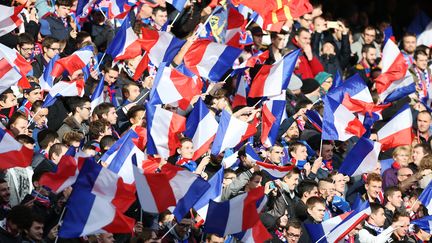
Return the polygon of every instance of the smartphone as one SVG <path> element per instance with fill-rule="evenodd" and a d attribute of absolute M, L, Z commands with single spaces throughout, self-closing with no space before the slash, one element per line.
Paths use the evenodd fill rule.
<path fill-rule="evenodd" d="M 337 21 L 327 21 L 327 27 L 330 28 L 336 29 L 339 28 L 339 23 L 338 25 Z"/>
<path fill-rule="evenodd" d="M 276 187 L 274 182 L 272 181 L 269 185 L 269 189 L 275 189 Z"/>

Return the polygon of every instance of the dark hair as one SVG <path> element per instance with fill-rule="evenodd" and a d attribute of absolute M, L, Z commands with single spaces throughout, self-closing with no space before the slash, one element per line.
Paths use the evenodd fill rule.
<path fill-rule="evenodd" d="M 404 212 L 396 210 L 393 216 L 392 222 L 396 222 L 400 219 L 398 218 L 404 217 L 408 217 L 408 218 L 410 217 L 408 213 L 409 212 Z"/>
<path fill-rule="evenodd" d="M 292 219 L 289 219 L 287 224 L 286 227 L 287 230 L 291 227 L 298 229 L 301 229 L 301 223 L 298 219 L 294 218 L 290 218 Z"/>
<path fill-rule="evenodd" d="M 7 89 L 0 94 L 0 101 L 1 101 L 5 102 L 7 99 L 7 94 L 13 94 L 13 90 L 10 88 Z"/>
<path fill-rule="evenodd" d="M 310 197 L 306 202 L 307 208 L 310 209 L 314 207 L 315 205 L 315 204 L 319 203 L 325 205 L 325 201 L 322 197 L 314 196 L 312 197 Z"/>
<path fill-rule="evenodd" d="M 17 45 L 21 47 L 22 46 L 26 44 L 33 45 L 35 44 L 35 40 L 34 39 L 30 34 L 26 33 L 20 33 L 22 34 L 18 35 L 17 40 Z"/>
<path fill-rule="evenodd" d="M 16 111 L 18 112 L 13 113 L 9 120 L 6 128 L 9 129 L 10 129 L 11 125 L 15 123 L 18 119 L 22 119 L 27 121 L 27 116 L 23 113 L 20 111 Z"/>
<path fill-rule="evenodd" d="M 110 147 L 117 141 L 115 137 L 111 135 L 107 135 L 103 137 L 102 137 L 99 144 L 100 144 L 101 152 L 103 153 L 107 151 L 103 149 L 106 147 Z"/>
<path fill-rule="evenodd" d="M 384 206 L 378 203 L 370 203 L 371 213 L 371 214 L 375 214 L 380 210 L 378 209 L 383 209 L 384 211 Z"/>
<path fill-rule="evenodd" d="M 76 114 L 77 110 L 77 108 L 83 108 L 83 107 L 86 102 L 91 102 L 91 100 L 87 97 L 72 97 L 69 101 L 69 106 L 71 110 L 72 114 Z"/>
<path fill-rule="evenodd" d="M 47 148 L 48 144 L 54 142 L 56 138 L 57 140 L 58 138 L 58 134 L 54 131 L 49 129 L 45 129 L 41 131 L 40 131 L 37 136 L 37 141 L 40 147 L 40 148 L 44 149 Z"/>
<path fill-rule="evenodd" d="M 295 152 L 299 147 L 306 147 L 306 145 L 300 142 L 296 141 L 292 143 L 291 143 L 288 148 L 288 151 L 291 158 L 291 152 Z"/>
<path fill-rule="evenodd" d="M 428 144 L 422 143 L 418 143 L 420 144 L 416 144 L 413 148 L 413 149 L 418 148 L 422 148 L 423 150 L 423 152 L 426 156 L 426 154 L 430 154 L 432 153 L 431 149 Z"/>
<path fill-rule="evenodd" d="M 411 32 L 405 32 L 402 37 L 402 42 L 403 42 L 405 37 L 413 37 L 417 38 L 416 34 Z"/>
<path fill-rule="evenodd" d="M 362 48 L 362 53 L 368 53 L 370 49 L 376 49 L 376 47 L 372 44 L 364 44 Z"/>
<path fill-rule="evenodd" d="M 141 111 L 145 111 L 145 107 L 141 105 L 136 105 L 132 107 L 128 110 L 127 115 L 128 120 L 135 117 L 138 112 Z"/>
<path fill-rule="evenodd" d="M 251 180 L 256 177 L 259 176 L 263 178 L 263 173 L 260 171 L 254 171 L 256 172 L 252 173 L 252 175 L 249 180 Z"/>
<path fill-rule="evenodd" d="M 423 44 L 418 46 L 417 46 L 415 50 L 415 51 L 420 50 L 427 52 L 427 50 L 429 50 L 431 49 L 427 46 Z"/>
<path fill-rule="evenodd" d="M 156 14 L 158 11 L 167 12 L 167 9 L 163 7 L 159 6 L 155 7 L 154 7 L 152 11 L 152 14 L 155 15 L 156 15 Z"/>
<path fill-rule="evenodd" d="M 75 40 L 76 38 L 76 43 L 77 45 L 81 45 L 86 38 L 91 37 L 91 36 L 88 32 L 84 31 L 79 31 L 81 32 L 78 32 L 76 37 Z"/>
<path fill-rule="evenodd" d="M 6 217 L 6 220 L 12 222 L 12 223 L 17 225 L 17 227 L 21 230 L 25 229 L 30 228 L 32 223 L 29 219 L 29 215 L 31 215 L 32 211 L 29 207 L 21 205 L 17 205 L 12 208 L 9 212 Z"/>
<path fill-rule="evenodd" d="M 73 5 L 73 1 L 71 0 L 56 0 L 55 5 L 60 6 L 64 6 L 71 7 Z"/>
<path fill-rule="evenodd" d="M 47 36 L 47 38 L 46 36 L 42 42 L 42 46 L 46 48 L 50 48 L 54 43 L 60 43 L 60 40 L 57 39 L 53 37 Z"/>
<path fill-rule="evenodd" d="M 417 48 L 414 52 L 414 60 L 418 60 L 417 59 L 419 55 L 423 55 L 427 57 L 428 57 L 428 55 L 425 50 L 417 50 Z"/>
<path fill-rule="evenodd" d="M 67 146 L 71 146 L 73 142 L 81 142 L 84 138 L 85 137 L 83 133 L 76 131 L 69 131 L 64 134 L 62 138 L 62 142 Z"/>
<path fill-rule="evenodd" d="M 306 179 L 299 183 L 298 188 L 298 193 L 300 198 L 303 197 L 304 193 L 307 192 L 311 192 L 314 188 L 318 188 L 318 186 L 317 182 L 312 180 Z"/>
<path fill-rule="evenodd" d="M 304 27 L 302 27 L 298 28 L 298 30 L 296 31 L 296 35 L 299 36 L 300 36 L 301 32 L 305 32 L 310 33 L 309 30 Z"/>
<path fill-rule="evenodd" d="M 386 188 L 384 193 L 384 197 L 387 201 L 387 197 L 392 196 L 395 192 L 399 192 L 398 191 L 402 193 L 401 189 L 399 187 L 395 186 L 391 186 L 387 188 Z"/>
<path fill-rule="evenodd" d="M 126 84 L 122 87 L 121 91 L 122 90 L 123 99 L 125 100 L 130 96 L 129 89 L 131 86 L 135 86 L 139 88 L 139 85 L 137 83 L 133 83 L 131 82 Z"/>
<path fill-rule="evenodd" d="M 54 144 L 50 147 L 48 155 L 49 155 L 49 159 L 52 160 L 52 158 L 53 154 L 60 155 L 62 151 L 63 148 L 66 148 L 67 150 L 67 146 L 62 143 L 58 143 Z"/>
<path fill-rule="evenodd" d="M 118 72 L 119 72 L 119 68 L 116 66 L 112 66 L 112 63 L 111 62 L 107 62 L 107 64 L 106 62 L 103 68 L 103 71 L 107 73 L 108 72 L 112 70 Z"/>
<path fill-rule="evenodd" d="M 95 115 L 99 118 L 97 119 L 103 119 L 102 115 L 105 114 L 107 114 L 109 112 L 110 108 L 114 108 L 116 107 L 112 104 L 107 102 L 104 102 L 95 107 L 93 111 L 93 115 Z"/>
<path fill-rule="evenodd" d="M 37 100 L 32 104 L 31 111 L 35 113 L 35 112 L 41 108 L 43 108 L 43 103 L 45 103 L 41 100 Z"/>
<path fill-rule="evenodd" d="M 92 121 L 89 126 L 89 135 L 91 140 L 98 139 L 101 133 L 103 134 L 108 126 L 109 127 L 110 127 L 110 123 L 107 121 L 103 119 L 100 120 Z"/>
<path fill-rule="evenodd" d="M 292 175 L 297 174 L 299 175 L 301 172 L 299 168 L 295 167 L 293 169 L 287 172 L 287 173 L 284 177 L 288 178 L 288 179 L 292 177 Z"/>
<path fill-rule="evenodd" d="M 22 144 L 34 144 L 35 142 L 35 140 L 31 137 L 27 135 L 23 134 L 20 134 L 15 137 L 16 140 Z"/>

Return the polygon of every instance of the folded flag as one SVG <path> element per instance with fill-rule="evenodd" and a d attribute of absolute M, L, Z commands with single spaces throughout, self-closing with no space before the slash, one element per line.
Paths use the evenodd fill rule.
<path fill-rule="evenodd" d="M 184 133 L 185 136 L 192 139 L 193 145 L 194 154 L 192 160 L 196 160 L 197 159 L 208 151 L 211 145 L 214 140 L 216 133 L 218 129 L 218 124 L 215 118 L 204 103 L 201 98 L 199 98 L 190 114 L 186 122 L 186 130 Z"/>
<path fill-rule="evenodd" d="M 430 214 L 432 213 L 432 180 L 423 191 L 419 197 L 418 198 L 419 202 L 425 206 L 428 211 L 429 215 Z"/>
<path fill-rule="evenodd" d="M 135 182 L 133 174 L 132 165 L 132 156 L 135 156 L 137 160 L 137 165 L 142 169 L 142 162 L 145 158 L 144 153 L 134 145 L 133 139 L 139 136 L 131 129 L 112 145 L 109 150 L 101 157 L 101 161 L 105 163 L 108 169 L 120 176 L 126 184 L 131 184 Z"/>
<path fill-rule="evenodd" d="M 424 217 L 411 221 L 411 224 L 415 225 L 419 228 L 425 231 L 430 234 L 431 234 L 432 230 L 432 216 L 424 216 Z"/>
<path fill-rule="evenodd" d="M 361 122 L 355 117 L 353 113 L 349 111 L 346 107 L 334 100 L 328 96 L 323 97 L 324 109 L 322 131 L 322 139 L 327 140 L 334 140 L 345 141 L 353 136 L 361 137 L 366 131 Z"/>
<path fill-rule="evenodd" d="M 175 154 L 176 149 L 180 144 L 178 135 L 185 130 L 186 122 L 186 118 L 177 114 L 164 109 L 159 106 L 154 106 L 147 103 L 146 105 L 147 125 L 147 154 L 159 154 L 163 158 L 167 158 L 170 156 Z"/>
<path fill-rule="evenodd" d="M 378 161 L 378 157 L 381 149 L 381 145 L 379 142 L 375 142 L 365 137 L 361 137 L 345 158 L 339 169 L 339 173 L 350 176 L 355 176 L 364 174 L 374 170 L 376 167 Z"/>
<path fill-rule="evenodd" d="M 211 152 L 213 155 L 217 155 L 224 151 L 225 149 L 234 147 L 251 136 L 255 134 L 257 130 L 255 124 L 250 124 L 246 122 L 240 120 L 229 114 L 227 111 L 223 110 L 221 115 L 218 129 L 216 135 L 215 139 L 212 146 Z"/>
<path fill-rule="evenodd" d="M 6 46 L 0 43 L 0 79 L 1 83 L 0 88 L 0 92 L 2 92 L 11 86 L 17 83 L 19 87 L 24 88 L 30 88 L 30 85 L 26 77 L 26 76 L 32 69 L 31 63 L 26 61 L 24 57 L 20 55 L 17 51 Z"/>
<path fill-rule="evenodd" d="M 249 97 L 255 97 L 272 96 L 281 94 L 282 90 L 286 90 L 287 88 L 296 63 L 300 53 L 300 49 L 293 51 L 277 62 L 272 65 L 263 65 L 256 75 L 252 82 L 251 87 L 249 93 Z"/>
<path fill-rule="evenodd" d="M 200 176 L 182 168 L 168 164 L 164 165 L 160 173 L 148 172 L 144 171 L 144 174 L 134 163 L 133 174 L 134 174 L 139 201 L 143 211 L 151 213 L 160 213 L 168 209 L 173 213 L 179 223 L 181 220 L 201 197 L 210 188 L 210 184 L 200 177 Z"/>
<path fill-rule="evenodd" d="M 208 181 L 208 182 L 210 186 L 209 188 L 201 197 L 195 204 L 193 207 L 197 212 L 204 220 L 205 222 L 206 218 L 210 199 L 216 202 L 219 202 L 221 198 L 222 194 L 222 186 L 224 178 L 224 175 L 223 168 L 222 168 L 212 176 Z"/>
<path fill-rule="evenodd" d="M 78 96 L 82 97 L 84 94 L 84 80 L 80 79 L 80 80 L 71 81 L 71 82 L 64 81 L 60 81 L 54 85 L 45 98 L 44 102 L 43 107 L 48 107 L 54 104 L 58 97 L 69 97 Z"/>
<path fill-rule="evenodd" d="M 264 63 L 269 57 L 269 52 L 267 49 L 266 51 L 259 53 L 256 54 L 240 64 L 233 67 L 234 71 L 238 72 L 241 71 L 245 70 L 247 68 L 254 67 L 257 63 L 260 64 L 264 64 Z"/>
<path fill-rule="evenodd" d="M 245 20 L 242 14 L 237 11 L 234 7 L 229 7 L 228 10 L 227 23 L 227 27 L 225 35 L 225 43 L 230 46 L 236 47 L 240 47 L 240 40 L 243 27 L 245 24 Z"/>
<path fill-rule="evenodd" d="M 307 118 L 316 129 L 320 132 L 322 132 L 322 123 L 323 123 L 321 115 L 315 110 L 306 110 L 305 114 Z"/>
<path fill-rule="evenodd" d="M 244 243 L 257 243 L 266 242 L 267 240 L 272 238 L 272 236 L 260 220 L 258 220 L 256 224 L 251 228 L 243 232 L 232 235 L 235 237 L 239 240 Z"/>
<path fill-rule="evenodd" d="M 373 100 L 369 90 L 366 84 L 359 74 L 355 74 L 349 78 L 344 82 L 336 88 L 335 88 L 328 92 L 327 96 L 331 97 L 334 100 L 339 102 L 343 104 L 350 110 L 350 106 L 349 100 L 346 100 L 346 96 L 350 97 L 351 99 L 356 100 L 367 103 L 373 103 Z"/>
<path fill-rule="evenodd" d="M 393 82 L 381 93 L 379 95 L 380 98 L 383 103 L 389 103 L 398 100 L 411 94 L 415 92 L 416 92 L 416 85 L 413 76 L 410 72 L 411 71 L 407 70 L 405 76 L 402 78 Z"/>
<path fill-rule="evenodd" d="M 410 145 L 414 139 L 414 135 L 412 131 L 412 127 L 413 119 L 411 110 L 409 104 L 404 105 L 399 112 L 394 115 L 390 121 L 389 121 L 377 132 L 378 140 L 382 145 L 381 149 L 384 151 L 398 146 L 405 145 Z"/>
<path fill-rule="evenodd" d="M 135 33 L 132 27 L 129 15 L 127 15 L 122 24 L 120 28 L 107 48 L 106 53 L 110 55 L 116 61 L 134 58 L 142 54 L 141 44 L 138 37 Z"/>
<path fill-rule="evenodd" d="M 91 98 L 91 112 L 93 112 L 94 108 L 105 101 L 104 88 L 104 75 L 99 81 L 97 86 L 96 88 L 92 94 L 90 100 Z"/>
<path fill-rule="evenodd" d="M 50 91 L 54 84 L 54 82 L 55 76 L 51 75 L 54 65 L 59 58 L 60 60 L 60 57 L 57 53 L 50 61 L 46 67 L 42 75 L 39 80 L 39 83 L 41 87 L 41 89 L 48 91 Z"/>
<path fill-rule="evenodd" d="M 238 58 L 242 51 L 241 49 L 236 48 L 222 44 L 217 43 L 206 40 L 196 40 L 192 45 L 187 52 L 184 57 L 184 62 L 186 67 L 194 73 L 199 76 L 203 78 L 209 79 L 213 81 L 221 81 L 226 72 L 233 66 L 234 61 Z"/>
<path fill-rule="evenodd" d="M 55 77 L 58 77 L 62 75 L 64 71 L 67 71 L 71 76 L 75 71 L 83 69 L 86 65 L 90 63 L 91 60 L 94 56 L 94 49 L 92 45 L 88 45 L 76 51 L 69 56 L 62 58 L 59 59 L 55 62 L 51 75 Z"/>
<path fill-rule="evenodd" d="M 159 68 L 154 80 L 154 83 L 150 93 L 150 99 L 149 103 L 154 105 L 161 104 L 169 104 L 175 106 L 179 106 L 182 110 L 186 110 L 189 106 L 190 102 L 194 96 L 201 94 L 202 83 L 197 77 L 193 78 L 187 76 L 183 74 L 179 71 L 175 69 L 161 65 Z"/>
<path fill-rule="evenodd" d="M 283 177 L 296 166 L 293 165 L 289 166 L 279 166 L 262 162 L 256 162 L 256 166 L 257 164 L 263 172 L 264 170 L 273 180 L 282 178 Z"/>
<path fill-rule="evenodd" d="M 210 201 L 207 216 L 207 220 L 204 226 L 204 232 L 209 233 L 214 233 L 221 236 L 224 236 L 241 232 L 251 228 L 259 221 L 259 212 L 261 211 L 260 206 L 267 201 L 267 199 L 264 193 L 264 187 L 259 187 L 246 193 L 237 196 L 227 201 L 219 202 Z"/>
<path fill-rule="evenodd" d="M 22 17 L 20 15 L 21 12 L 26 5 L 25 3 L 15 7 L 9 7 L 4 5 L 0 5 L 0 13 L 1 11 L 2 15 L 0 18 L 0 36 L 3 36 L 9 33 L 18 27 L 23 23 Z"/>
<path fill-rule="evenodd" d="M 318 240 L 323 239 L 322 237 L 326 236 L 338 225 L 346 218 L 348 217 L 351 212 L 348 212 L 331 218 L 326 220 L 319 224 L 304 224 L 305 227 L 309 235 L 313 242 L 318 242 Z"/>
<path fill-rule="evenodd" d="M 142 28 L 142 38 L 140 41 L 142 48 L 148 52 L 150 60 L 157 68 L 163 62 L 169 65 L 185 43 L 186 42 L 175 37 L 171 34 L 167 32 L 152 30 L 146 28 Z"/>
<path fill-rule="evenodd" d="M 105 231 L 112 233 L 131 233 L 135 222 L 133 219 L 122 215 L 135 200 L 135 194 L 127 188 L 119 177 L 114 173 L 91 160 L 87 160 L 83 165 L 76 181 L 73 187 L 72 193 L 66 205 L 67 209 L 61 226 L 59 230 L 59 237 L 64 238 L 76 238 Z"/>
<path fill-rule="evenodd" d="M 0 164 L 0 169 L 4 170 L 15 167 L 22 167 L 24 168 L 30 166 L 33 158 L 33 150 L 25 146 L 16 140 L 12 135 L 8 133 L 2 125 L 0 125 L 0 161 L 2 161 Z"/>
<path fill-rule="evenodd" d="M 118 18 L 122 19 L 123 18 L 128 14 L 131 8 L 127 3 L 128 3 L 128 0 L 114 0 L 109 2 L 108 11 L 108 17 L 109 19 Z"/>
<path fill-rule="evenodd" d="M 261 129 L 262 127 L 261 138 L 261 142 L 266 148 L 270 147 L 274 145 L 278 138 L 278 133 L 281 122 L 282 124 L 282 119 L 285 113 L 285 109 L 286 103 L 285 99 L 283 100 L 272 99 L 265 102 L 262 108 L 262 122 Z"/>

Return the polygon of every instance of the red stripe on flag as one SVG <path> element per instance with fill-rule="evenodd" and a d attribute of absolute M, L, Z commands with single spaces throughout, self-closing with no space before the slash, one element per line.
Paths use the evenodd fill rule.
<path fill-rule="evenodd" d="M 170 156 L 175 154 L 176 150 L 180 145 L 179 134 L 184 131 L 185 131 L 186 127 L 186 118 L 175 113 L 172 113 L 172 116 L 169 129 L 168 136 L 168 147 L 170 151 Z"/>
<path fill-rule="evenodd" d="M 196 160 L 202 155 L 204 154 L 209 150 L 210 146 L 212 143 L 215 137 L 215 135 L 213 135 L 207 142 L 202 145 L 199 149 L 195 151 L 192 159 L 193 160 L 195 161 Z"/>
<path fill-rule="evenodd" d="M 252 190 L 248 192 L 248 194 L 244 200 L 243 205 L 243 220 L 242 229 L 245 230 L 253 227 L 259 219 L 259 214 L 258 214 L 256 202 L 262 197 L 264 196 L 264 187 L 259 187 L 257 188 Z"/>
<path fill-rule="evenodd" d="M 384 138 L 379 138 L 379 141 L 382 145 L 380 150 L 385 151 L 391 148 L 392 148 L 405 145 L 411 145 L 413 141 L 414 137 L 411 127 L 398 131 L 391 135 Z"/>
<path fill-rule="evenodd" d="M 151 51 L 149 50 L 155 45 L 159 38 L 159 34 L 158 31 L 152 30 L 146 28 L 142 28 L 142 38 L 139 40 L 143 49 L 147 51 Z"/>
<path fill-rule="evenodd" d="M 265 146 L 267 146 L 266 141 L 267 139 L 273 124 L 276 120 L 275 116 L 274 116 L 270 110 L 269 110 L 267 105 L 264 105 L 262 108 L 262 126 L 261 139 L 261 143 Z"/>
<path fill-rule="evenodd" d="M 252 82 L 250 90 L 248 96 L 253 98 L 258 97 L 262 97 L 263 95 L 265 83 L 272 67 L 272 65 L 263 65 L 257 74 Z"/>
<path fill-rule="evenodd" d="M 361 122 L 356 117 L 355 119 L 350 121 L 348 124 L 347 129 L 346 127 L 345 131 L 358 137 L 361 137 L 366 131 L 366 130 Z"/>
<path fill-rule="evenodd" d="M 20 167 L 24 168 L 30 166 L 32 161 L 33 155 L 33 150 L 29 149 L 23 145 L 22 146 L 21 150 L 15 150 L 3 153 L 0 154 L 0 159 L 3 163 L 0 163 L 0 169 L 4 170 L 7 169 L 15 167 Z"/>
<path fill-rule="evenodd" d="M 394 81 L 402 79 L 406 74 L 408 67 L 408 66 L 402 54 L 400 52 L 392 64 L 386 72 L 379 75 L 376 79 L 376 88 L 378 93 L 380 94 L 384 92 Z"/>
<path fill-rule="evenodd" d="M 191 70 L 194 74 L 199 75 L 199 73 L 196 67 L 196 65 L 197 65 L 201 62 L 205 52 L 209 44 L 211 44 L 211 41 L 207 40 L 196 40 L 192 45 L 187 52 L 184 57 L 184 62 L 187 68 Z"/>
<path fill-rule="evenodd" d="M 0 78 L 7 74 L 13 67 L 9 63 L 5 58 L 2 58 L 0 61 Z"/>
<path fill-rule="evenodd" d="M 175 206 L 176 202 L 175 197 L 170 184 L 169 183 L 169 179 L 165 173 L 144 173 L 148 184 L 151 191 L 159 212 L 162 212 L 171 206 Z"/>

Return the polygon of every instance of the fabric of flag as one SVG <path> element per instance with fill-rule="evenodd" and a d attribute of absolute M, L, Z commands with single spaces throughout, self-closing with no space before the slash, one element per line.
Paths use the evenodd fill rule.
<path fill-rule="evenodd" d="M 233 7 L 228 7 L 227 27 L 225 35 L 225 43 L 230 46 L 236 47 L 240 47 L 240 43 L 241 35 L 243 27 L 245 24 L 245 20 L 242 14 L 241 14 Z"/>
<path fill-rule="evenodd" d="M 176 149 L 180 144 L 178 135 L 185 130 L 186 122 L 186 118 L 177 114 L 164 109 L 159 106 L 155 106 L 146 104 L 147 128 L 147 154 L 159 154 L 163 158 L 167 158 L 170 156 L 175 154 Z"/>
<path fill-rule="evenodd" d="M 235 73 L 240 73 L 247 69 L 248 68 L 253 67 L 257 64 L 264 64 L 264 63 L 269 57 L 269 52 L 267 49 L 266 51 L 259 53 L 257 53 L 242 63 L 233 67 Z"/>
<path fill-rule="evenodd" d="M 15 84 L 24 89 L 30 88 L 30 85 L 26 77 L 26 76 L 32 69 L 31 63 L 26 61 L 24 57 L 20 55 L 17 51 L 6 46 L 0 43 L 0 88 L 3 90 L 0 90 L 2 92 L 11 86 Z"/>
<path fill-rule="evenodd" d="M 109 2 L 108 13 L 108 17 L 109 19 L 118 18 L 122 19 L 123 18 L 126 16 L 131 8 L 131 7 L 127 5 L 128 1 L 129 0 L 113 0 Z"/>
<path fill-rule="evenodd" d="M 249 192 L 239 195 L 227 201 L 219 202 L 210 201 L 206 221 L 204 228 L 204 232 L 209 233 L 214 233 L 220 236 L 224 236 L 241 232 L 253 227 L 259 219 L 259 212 L 262 210 L 258 208 L 262 202 L 267 200 L 264 194 L 264 187 L 259 187 L 249 191 Z"/>
<path fill-rule="evenodd" d="M 76 181 L 73 186 L 73 190 L 66 205 L 67 209 L 63 219 L 63 222 L 59 230 L 59 237 L 64 238 L 76 238 L 105 231 L 112 233 L 132 233 L 135 222 L 132 218 L 127 217 L 123 214 L 135 200 L 135 195 L 122 181 L 116 174 L 107 169 L 95 163 L 94 160 L 87 160 L 83 165 Z"/>
<path fill-rule="evenodd" d="M 218 124 L 215 118 L 211 113 L 200 97 L 195 104 L 193 109 L 189 115 L 186 122 L 186 129 L 184 133 L 185 136 L 192 139 L 193 145 L 194 154 L 192 160 L 196 160 L 208 151 L 216 135 L 218 128 Z"/>
<path fill-rule="evenodd" d="M 258 243 L 265 242 L 270 239 L 272 238 L 272 236 L 265 227 L 259 219 L 256 224 L 251 228 L 244 232 L 235 234 L 233 236 L 237 238 L 239 240 L 244 243 Z"/>
<path fill-rule="evenodd" d="M 286 105 L 285 96 L 283 100 L 277 99 L 273 99 L 265 102 L 262 108 L 262 118 L 263 120 L 262 125 L 261 142 L 266 148 L 270 147 L 274 145 L 278 138 L 278 134 L 280 125 L 282 123 L 283 117 L 286 111 L 285 109 Z"/>
<path fill-rule="evenodd" d="M 93 112 L 94 108 L 105 101 L 104 92 L 104 77 L 103 75 L 101 79 L 100 79 L 96 88 L 92 94 L 90 100 L 91 98 L 91 112 Z"/>
<path fill-rule="evenodd" d="M 0 36 L 3 36 L 9 33 L 18 27 L 23 23 L 22 17 L 20 15 L 21 11 L 22 11 L 26 4 L 23 4 L 16 7 L 9 7 L 4 5 L 0 5 L 0 13 L 1 11 L 2 15 L 0 18 Z"/>
<path fill-rule="evenodd" d="M 71 76 L 75 71 L 83 69 L 86 65 L 90 63 L 91 60 L 94 56 L 94 49 L 92 45 L 88 45 L 76 51 L 69 56 L 62 58 L 59 59 L 55 62 L 51 75 L 55 77 L 58 77 L 62 75 L 64 71 L 67 71 Z"/>
<path fill-rule="evenodd" d="M 306 110 L 305 114 L 307 118 L 316 129 L 320 132 L 322 132 L 322 123 L 323 123 L 321 115 L 315 110 Z"/>
<path fill-rule="evenodd" d="M 154 105 L 161 104 L 169 104 L 176 107 L 180 107 L 182 110 L 186 110 L 190 104 L 190 102 L 194 96 L 201 94 L 202 84 L 198 78 L 192 78 L 187 76 L 183 74 L 179 71 L 173 68 L 167 67 L 165 65 L 161 65 L 159 68 L 155 78 L 153 86 L 150 93 L 150 99 L 149 103 Z"/>
<path fill-rule="evenodd" d="M 149 56 L 150 61 L 157 67 L 163 62 L 169 65 L 177 54 L 186 41 L 182 40 L 175 37 L 171 34 L 167 32 L 152 30 L 146 28 L 142 28 L 142 38 L 140 41 L 143 49 L 147 51 Z"/>
<path fill-rule="evenodd" d="M 168 209 L 172 212 L 179 222 L 189 211 L 194 205 L 206 192 L 210 188 L 210 184 L 203 179 L 198 175 L 191 172 L 170 164 L 164 164 L 160 173 L 146 172 L 143 173 L 136 165 L 133 168 L 139 202 L 143 211 L 151 213 L 160 213 Z"/>
<path fill-rule="evenodd" d="M 39 79 L 39 83 L 41 87 L 42 90 L 50 91 L 54 84 L 54 82 L 55 76 L 51 75 L 54 65 L 59 58 L 60 60 L 60 58 L 59 54 L 56 54 L 50 61 L 46 67 L 42 75 Z"/>
<path fill-rule="evenodd" d="M 129 15 L 127 15 L 122 24 L 120 28 L 107 48 L 106 53 L 110 55 L 116 61 L 134 58 L 141 55 L 142 51 L 141 44 L 138 37 L 135 33 L 132 27 Z"/>
<path fill-rule="evenodd" d="M 195 74 L 203 78 L 209 79 L 213 81 L 221 81 L 224 75 L 233 65 L 234 61 L 238 58 L 242 51 L 242 50 L 237 48 L 209 41 L 210 40 L 196 40 L 191 46 L 188 50 L 184 57 L 184 62 L 186 67 Z"/>
<path fill-rule="evenodd" d="M 423 191 L 421 194 L 418 198 L 419 202 L 427 209 L 429 214 L 432 214 L 432 180 Z"/>
<path fill-rule="evenodd" d="M 12 135 L 8 133 L 2 125 L 0 125 L 0 161 L 2 161 L 0 164 L 0 169 L 4 170 L 15 167 L 22 167 L 24 168 L 30 166 L 33 158 L 33 150 L 25 146 L 16 140 Z"/>
<path fill-rule="evenodd" d="M 361 137 L 366 131 L 361 122 L 355 117 L 353 113 L 344 106 L 326 95 L 323 100 L 324 104 L 324 109 L 322 131 L 322 139 L 327 140 L 334 140 L 345 141 L 353 136 Z"/>
<path fill-rule="evenodd" d="M 291 52 L 285 56 L 280 60 L 272 65 L 263 65 L 256 75 L 252 82 L 251 87 L 249 93 L 249 97 L 255 97 L 272 96 L 281 94 L 282 90 L 286 90 L 288 86 L 290 80 L 300 53 L 300 49 Z"/>
<path fill-rule="evenodd" d="M 182 12 L 182 10 L 183 10 L 187 0 L 166 0 L 166 2 L 172 5 L 177 11 Z"/>
<path fill-rule="evenodd" d="M 391 25 L 388 26 L 388 27 L 384 29 L 384 43 L 383 41 L 384 45 L 385 45 L 388 40 L 391 40 L 396 43 L 396 42 L 395 38 L 393 34 L 393 30 Z"/>
<path fill-rule="evenodd" d="M 378 140 L 382 145 L 382 151 L 399 146 L 406 145 L 410 145 L 414 139 L 414 135 L 412 131 L 412 127 L 413 119 L 412 115 L 411 110 L 408 104 L 403 107 L 377 132 Z"/>
<path fill-rule="evenodd" d="M 211 153 L 214 155 L 218 155 L 226 149 L 228 148 L 232 148 L 239 144 L 240 142 L 245 140 L 256 133 L 257 129 L 256 130 L 255 124 L 250 124 L 246 122 L 240 120 L 229 114 L 227 111 L 223 110 L 220 118 L 219 125 L 214 142 L 211 149 Z"/>
<path fill-rule="evenodd" d="M 138 166 L 142 167 L 142 162 L 145 158 L 144 153 L 139 149 L 135 145 L 132 139 L 139 137 L 134 130 L 130 129 L 130 130 L 114 143 L 106 153 L 104 153 L 100 160 L 104 162 L 108 169 L 120 176 L 126 184 L 131 184 L 135 182 L 133 174 L 132 163 L 132 156 L 136 156 L 137 164 Z"/>
<path fill-rule="evenodd" d="M 84 94 L 84 80 L 80 79 L 80 80 L 71 81 L 71 82 L 64 81 L 60 81 L 54 85 L 46 97 L 44 102 L 43 107 L 48 107 L 54 104 L 58 97 L 69 97 L 78 96 L 82 97 Z"/>
<path fill-rule="evenodd" d="M 330 91 L 334 90 L 333 89 L 338 87 L 343 84 L 342 74 L 341 74 L 338 69 L 338 72 L 337 70 L 336 75 L 334 76 L 332 85 L 329 90 Z"/>
<path fill-rule="evenodd" d="M 323 239 L 322 237 L 326 236 L 350 214 L 350 212 L 349 212 L 342 214 L 323 221 L 322 223 L 316 224 L 304 224 L 306 230 L 313 242 L 318 242 L 318 240 Z"/>
<path fill-rule="evenodd" d="M 256 165 L 258 165 L 262 171 L 266 172 L 272 179 L 280 179 L 285 176 L 288 172 L 292 170 L 295 166 L 279 166 L 267 163 L 261 162 L 256 162 Z"/>
<path fill-rule="evenodd" d="M 389 103 L 395 101 L 396 101 L 413 93 L 416 92 L 416 85 L 412 74 L 411 74 L 408 69 L 404 77 L 391 83 L 386 90 L 385 90 L 379 95 L 381 100 L 385 103 Z"/>
<path fill-rule="evenodd" d="M 232 103 L 232 107 L 234 108 L 238 106 L 247 106 L 247 92 L 248 86 L 247 81 L 245 78 L 244 72 L 243 74 L 237 76 L 237 87 L 236 92 L 233 99 Z"/>
<path fill-rule="evenodd" d="M 207 214 L 208 208 L 208 207 L 210 200 L 212 200 L 216 202 L 219 202 L 221 198 L 222 194 L 222 186 L 224 178 L 224 174 L 223 169 L 222 167 L 219 171 L 214 174 L 208 181 L 210 185 L 209 189 L 207 190 L 195 204 L 193 207 L 197 212 L 204 220 L 205 222 Z"/>
<path fill-rule="evenodd" d="M 411 224 L 415 225 L 419 228 L 425 231 L 430 234 L 431 234 L 432 224 L 432 216 L 424 216 L 424 217 L 411 221 Z"/>
<path fill-rule="evenodd" d="M 78 0 L 76 10 L 76 15 L 81 17 L 85 17 L 90 13 L 92 6 L 96 3 L 102 1 L 100 0 Z"/>
<path fill-rule="evenodd" d="M 345 158 L 339 169 L 339 173 L 350 176 L 355 176 L 364 174 L 374 170 L 376 167 L 378 161 L 378 157 L 381 150 L 381 145 L 379 142 L 375 142 L 369 139 L 362 137 L 357 142 L 353 148 L 351 149 Z"/>
<path fill-rule="evenodd" d="M 336 88 L 333 89 L 326 94 L 334 100 L 339 102 L 343 104 L 348 108 L 349 106 L 345 104 L 347 101 L 345 99 L 346 95 L 355 100 L 358 100 L 367 103 L 373 103 L 373 100 L 369 90 L 366 84 L 359 74 L 355 74 L 349 78 L 344 82 Z"/>

